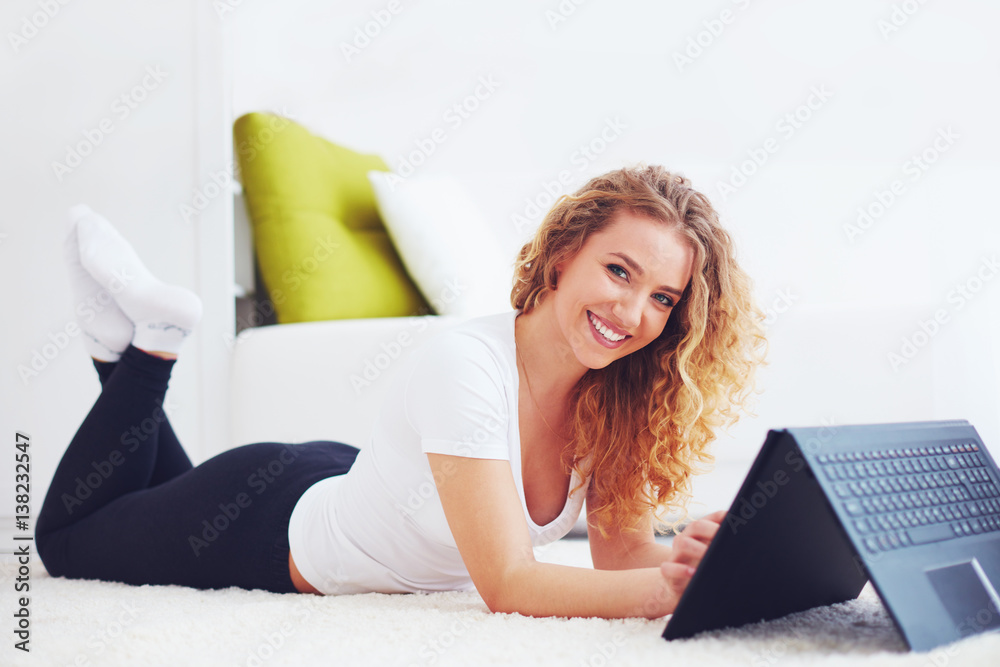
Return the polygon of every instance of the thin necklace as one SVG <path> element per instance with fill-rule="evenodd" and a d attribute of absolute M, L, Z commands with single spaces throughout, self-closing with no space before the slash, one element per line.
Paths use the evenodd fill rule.
<path fill-rule="evenodd" d="M 556 432 L 547 421 L 534 398 L 525 364 L 521 355 L 520 351 L 515 339 L 515 348 L 518 359 L 524 372 L 530 398 L 542 420 L 552 433 L 561 439 L 566 440 L 571 439 Z"/>

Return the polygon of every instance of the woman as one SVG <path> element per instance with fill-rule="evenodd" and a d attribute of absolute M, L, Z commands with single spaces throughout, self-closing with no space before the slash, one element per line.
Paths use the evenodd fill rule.
<path fill-rule="evenodd" d="M 683 507 L 696 463 L 712 461 L 707 449 L 717 427 L 735 422 L 765 345 L 748 278 L 735 262 L 733 246 L 710 203 L 683 178 L 656 166 L 611 171 L 558 202 L 516 260 L 511 312 L 471 319 L 427 341 L 389 393 L 369 444 L 361 452 L 340 442 L 259 443 L 237 447 L 192 468 L 161 408 L 171 368 L 182 341 L 201 316 L 195 295 L 157 281 L 110 224 L 83 207 L 74 209 L 68 254 L 80 300 L 110 290 L 116 303 L 82 325 L 103 386 L 101 395 L 68 448 L 55 474 L 37 525 L 38 552 L 52 575 L 213 588 L 231 586 L 329 594 L 477 589 L 491 610 L 542 616 L 658 617 L 671 613 L 725 514 L 721 511 L 691 523 L 668 546 L 654 542 L 654 516 L 666 509 Z M 586 496 L 593 570 L 536 562 L 531 549 L 567 534 Z"/>

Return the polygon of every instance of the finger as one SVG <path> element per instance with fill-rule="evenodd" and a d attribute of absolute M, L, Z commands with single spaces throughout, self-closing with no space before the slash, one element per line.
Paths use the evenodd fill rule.
<path fill-rule="evenodd" d="M 683 590 L 695 572 L 696 568 L 686 564 L 675 562 L 665 562 L 660 565 L 661 573 L 671 586 L 673 588 Z"/>
<path fill-rule="evenodd" d="M 717 511 L 706 515 L 701 519 L 706 519 L 714 522 L 720 524 L 724 521 L 727 515 L 727 510 L 719 510 Z"/>
<path fill-rule="evenodd" d="M 679 536 L 673 540 L 672 546 L 673 552 L 673 560 L 691 565 L 697 565 L 703 557 L 709 547 L 699 540 L 688 537 Z"/>
<path fill-rule="evenodd" d="M 669 602 L 669 610 L 665 613 L 672 613 L 690 582 L 696 569 L 694 567 L 674 562 L 666 562 L 661 564 L 660 568 L 662 576 L 664 577 L 669 594 L 673 598 Z"/>
<path fill-rule="evenodd" d="M 718 531 L 720 527 L 718 523 L 701 519 L 699 519 L 687 525 L 680 535 L 685 535 L 692 538 L 698 539 L 706 544 L 710 542 Z"/>

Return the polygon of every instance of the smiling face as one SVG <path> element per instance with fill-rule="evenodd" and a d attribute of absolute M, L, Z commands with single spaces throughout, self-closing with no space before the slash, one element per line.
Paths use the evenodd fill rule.
<path fill-rule="evenodd" d="M 619 210 L 602 231 L 592 234 L 574 257 L 557 265 L 558 275 L 557 287 L 550 295 L 557 326 L 578 361 L 589 369 L 601 368 L 649 344 L 661 334 L 673 309 L 691 278 L 694 254 L 691 248 L 681 236 L 663 222 L 625 210 Z"/>

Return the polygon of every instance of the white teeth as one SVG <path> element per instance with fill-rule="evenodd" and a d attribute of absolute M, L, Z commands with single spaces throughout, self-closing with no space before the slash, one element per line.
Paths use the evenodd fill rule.
<path fill-rule="evenodd" d="M 626 336 L 613 333 L 606 327 L 592 314 L 591 315 L 590 320 L 598 331 L 607 339 L 613 342 L 623 340 Z"/>

